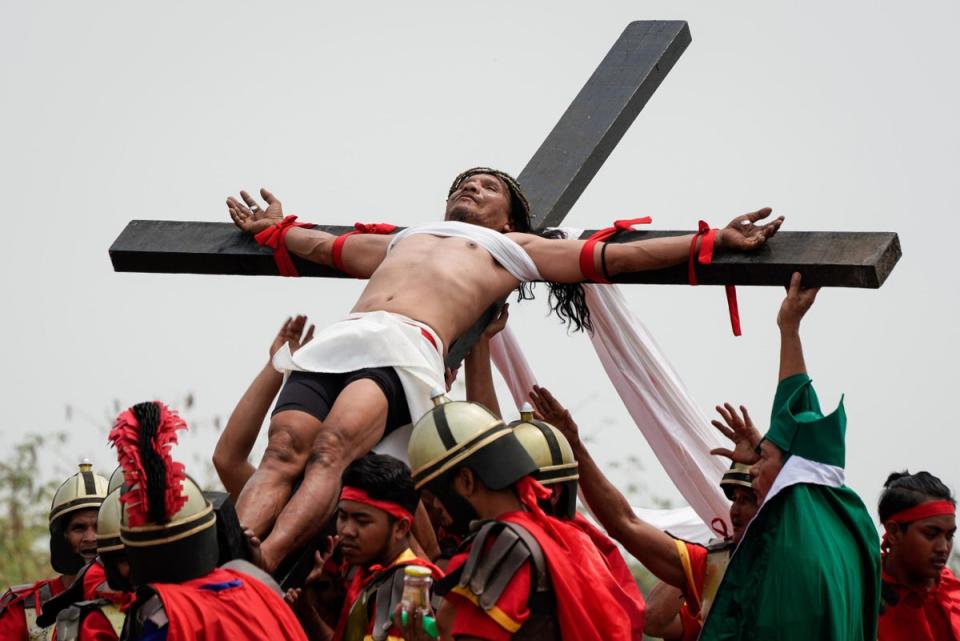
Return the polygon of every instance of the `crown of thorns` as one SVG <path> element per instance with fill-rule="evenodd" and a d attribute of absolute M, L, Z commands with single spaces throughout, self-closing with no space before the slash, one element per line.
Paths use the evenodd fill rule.
<path fill-rule="evenodd" d="M 504 182 L 510 192 L 512 203 L 511 213 L 516 218 L 521 218 L 526 222 L 528 228 L 530 223 L 530 207 L 528 201 L 516 179 L 505 172 L 487 167 L 474 167 L 463 172 L 455 178 L 448 192 L 448 198 L 457 190 L 466 179 L 477 174 L 487 174 L 495 176 Z"/>

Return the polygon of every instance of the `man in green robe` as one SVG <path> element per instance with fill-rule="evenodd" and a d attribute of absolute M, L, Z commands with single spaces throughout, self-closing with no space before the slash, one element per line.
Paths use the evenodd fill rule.
<path fill-rule="evenodd" d="M 866 641 L 876 640 L 880 582 L 878 533 L 861 499 L 844 484 L 844 441 L 846 421 L 842 400 L 836 411 L 824 417 L 806 371 L 799 334 L 800 321 L 815 299 L 817 289 L 801 289 L 800 275 L 795 273 L 777 319 L 781 334 L 780 380 L 773 405 L 770 429 L 762 439 L 746 413 L 721 430 L 736 444 L 733 450 L 714 450 L 739 462 L 751 464 L 752 483 L 762 505 L 736 549 L 702 631 L 701 641 L 741 640 Z"/>

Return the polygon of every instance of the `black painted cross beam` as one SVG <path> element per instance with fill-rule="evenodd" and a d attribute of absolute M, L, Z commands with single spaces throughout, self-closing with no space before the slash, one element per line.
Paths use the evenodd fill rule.
<path fill-rule="evenodd" d="M 518 177 L 530 201 L 535 227 L 558 226 L 691 40 L 687 24 L 680 21 L 643 21 L 630 23 Z M 704 284 L 784 285 L 793 271 L 801 271 L 806 285 L 879 288 L 901 255 L 898 238 L 894 233 L 780 232 L 763 250 L 752 254 L 718 254 L 713 265 L 698 268 L 698 279 Z M 138 272 L 256 275 L 278 275 L 270 250 L 260 247 L 229 223 L 181 222 L 132 220 L 109 249 L 115 271 Z M 670 269 L 623 275 L 616 282 L 677 284 L 686 283 L 685 265 Z M 451 367 L 458 364 L 496 311 L 490 309 L 476 325 L 450 347 L 447 362 Z M 301 276 L 342 277 L 335 270 L 294 258 Z M 667 231 L 642 231 L 620 234 L 613 242 L 691 232 Z M 318 225 L 322 229 L 338 235 L 352 228 Z"/>

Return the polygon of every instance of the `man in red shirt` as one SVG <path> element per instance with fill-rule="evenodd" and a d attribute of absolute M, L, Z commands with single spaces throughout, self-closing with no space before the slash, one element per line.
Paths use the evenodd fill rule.
<path fill-rule="evenodd" d="M 427 559 L 417 555 L 411 547 L 411 525 L 419 498 L 407 465 L 394 457 L 370 453 L 352 463 L 344 472 L 336 522 L 337 538 L 343 561 L 341 572 L 346 588 L 346 593 L 333 636 L 334 640 L 394 641 L 401 638 L 399 629 L 390 626 L 391 616 L 401 599 L 405 568 L 416 565 L 425 568 L 435 581 L 443 577 L 443 572 Z M 321 635 L 311 633 L 313 639 Z"/>
<path fill-rule="evenodd" d="M 96 525 L 97 511 L 106 494 L 107 479 L 94 473 L 90 464 L 85 462 L 80 465 L 80 471 L 66 480 L 55 493 L 50 512 L 50 560 L 52 566 L 61 576 L 11 588 L 0 598 L 0 638 L 4 641 L 31 641 L 51 638 L 54 628 L 43 629 L 37 622 L 43 603 L 72 585 L 82 567 L 96 557 Z"/>
<path fill-rule="evenodd" d="M 955 501 L 949 489 L 935 476 L 922 471 L 915 474 L 907 472 L 890 474 L 879 502 L 879 515 L 885 531 L 882 546 L 882 610 L 879 620 L 878 641 L 960 641 L 960 582 L 947 566 L 956 530 Z"/>
<path fill-rule="evenodd" d="M 477 519 L 463 553 L 453 558 L 436 592 L 445 597 L 436 617 L 443 638 L 501 641 L 506 639 L 623 640 L 642 638 L 643 604 L 625 591 L 588 535 L 574 525 L 545 514 L 537 501 L 547 498 L 550 492 L 531 476 L 538 469 L 510 427 L 477 403 L 448 401 L 438 390 L 434 397 L 435 407 L 417 422 L 410 437 L 409 454 L 415 484 L 441 502 L 458 530 Z M 416 630 L 404 628 L 405 638 L 418 638 Z"/>
<path fill-rule="evenodd" d="M 129 565 L 120 536 L 121 510 L 119 498 L 123 477 L 122 470 L 118 467 L 110 477 L 107 496 L 100 507 L 97 519 L 97 559 L 82 569 L 75 582 L 70 588 L 45 604 L 42 618 L 43 622 L 56 621 L 56 641 L 116 641 L 120 636 L 126 611 L 133 599 L 133 588 L 129 578 Z"/>

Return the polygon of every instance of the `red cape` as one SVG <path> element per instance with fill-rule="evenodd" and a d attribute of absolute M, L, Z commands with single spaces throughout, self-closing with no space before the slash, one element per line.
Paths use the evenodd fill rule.
<path fill-rule="evenodd" d="M 161 599 L 169 621 L 166 641 L 234 641 L 241 639 L 252 641 L 308 641 L 298 621 L 282 597 L 251 576 L 233 570 L 218 568 L 203 577 L 179 584 L 150 584 Z"/>
<path fill-rule="evenodd" d="M 0 617 L 0 640 L 7 641 L 26 641 L 28 632 L 24 606 L 26 602 L 31 602 L 38 611 L 40 610 L 39 595 L 40 587 L 49 584 L 53 595 L 63 592 L 65 588 L 62 581 L 62 577 L 57 577 L 53 579 L 46 579 L 38 581 L 28 588 L 19 592 L 8 601 Z"/>
<path fill-rule="evenodd" d="M 622 570 L 617 571 L 618 577 L 611 569 L 608 558 L 602 555 L 590 537 L 578 526 L 545 515 L 536 502 L 537 494 L 550 495 L 548 491 L 530 477 L 525 477 L 515 485 L 520 499 L 530 512 L 511 512 L 500 516 L 498 520 L 516 523 L 531 533 L 540 545 L 546 559 L 557 607 L 557 616 L 563 641 L 604 641 L 616 639 L 642 639 L 644 608 L 642 598 L 637 599 L 624 588 Z"/>
<path fill-rule="evenodd" d="M 634 635 L 642 635 L 644 624 L 645 604 L 641 593 L 632 574 L 615 543 L 606 535 L 581 515 L 578 512 L 570 522 L 590 537 L 597 549 L 606 560 L 608 568 L 623 590 L 629 600 L 624 609 L 634 617 Z M 639 603 L 639 610 L 635 605 Z"/>
<path fill-rule="evenodd" d="M 885 604 L 885 608 L 879 619 L 878 641 L 960 641 L 960 581 L 949 569 L 944 568 L 936 586 L 926 591 L 910 590 L 896 584 L 895 580 L 883 573 L 883 582 L 898 592 L 899 599 L 895 605 Z"/>

